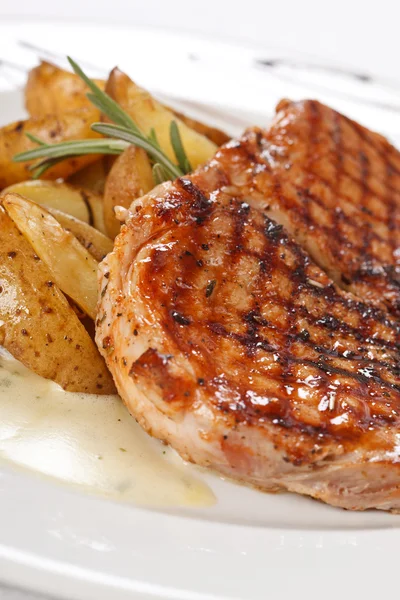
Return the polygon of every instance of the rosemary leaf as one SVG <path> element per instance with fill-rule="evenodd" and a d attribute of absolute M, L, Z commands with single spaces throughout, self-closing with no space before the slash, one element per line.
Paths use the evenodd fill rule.
<path fill-rule="evenodd" d="M 156 185 L 158 185 L 166 181 L 168 181 L 168 175 L 167 177 L 163 168 L 159 163 L 155 163 L 153 166 L 152 171 L 154 181 Z"/>
<path fill-rule="evenodd" d="M 151 128 L 150 133 L 148 137 L 149 141 L 155 146 L 159 149 L 161 150 L 160 144 L 159 144 L 156 132 L 154 128 Z"/>
<path fill-rule="evenodd" d="M 32 171 L 32 179 L 38 179 L 49 169 L 60 162 L 64 161 L 67 157 L 60 157 L 62 158 L 49 159 L 45 159 L 29 167 L 29 170 Z"/>
<path fill-rule="evenodd" d="M 108 139 L 95 139 L 93 140 L 76 140 L 49 145 L 41 145 L 37 148 L 17 154 L 13 157 L 13 161 L 18 162 L 23 162 L 43 158 L 47 159 L 62 158 L 91 154 L 120 154 L 130 145 L 122 140 Z"/>
<path fill-rule="evenodd" d="M 133 131 L 135 131 L 138 135 L 142 135 L 142 134 L 138 127 L 133 123 L 133 120 L 129 126 L 118 114 L 115 114 L 114 110 L 109 106 L 100 98 L 93 94 L 89 93 L 88 92 L 87 97 L 94 106 L 96 107 L 104 114 L 114 123 L 128 128 Z M 127 114 L 126 117 L 130 119 Z"/>
<path fill-rule="evenodd" d="M 92 93 L 87 94 L 88 99 L 108 117 L 112 121 L 117 124 L 121 125 L 140 133 L 140 130 L 128 114 L 107 94 L 98 87 L 83 71 L 79 66 L 71 57 L 66 57 L 75 73 L 87 84 Z"/>
<path fill-rule="evenodd" d="M 181 169 L 172 162 L 160 149 L 156 147 L 147 139 L 143 135 L 138 135 L 126 128 L 121 126 L 110 124 L 94 123 L 91 128 L 95 131 L 104 135 L 115 137 L 119 139 L 140 147 L 144 149 L 147 153 L 155 162 L 159 162 L 163 167 L 170 177 L 174 178 L 181 177 L 184 173 Z"/>
<path fill-rule="evenodd" d="M 176 121 L 172 120 L 170 124 L 170 136 L 171 144 L 175 154 L 179 166 L 183 173 L 189 173 L 192 169 L 183 146 L 179 130 Z"/>
<path fill-rule="evenodd" d="M 36 178 L 42 175 L 45 171 L 61 161 L 76 156 L 92 154 L 119 154 L 132 144 L 144 149 L 154 163 L 153 172 L 154 179 L 158 183 L 181 176 L 191 170 L 191 166 L 184 149 L 178 128 L 175 121 L 171 121 L 170 132 L 171 143 L 179 165 L 174 164 L 164 152 L 159 144 L 154 127 L 147 136 L 143 133 L 128 114 L 109 96 L 96 85 L 70 57 L 67 57 L 74 71 L 86 84 L 90 90 L 87 96 L 91 103 L 99 109 L 112 123 L 96 123 L 92 125 L 92 130 L 111 137 L 93 140 L 73 140 L 56 144 L 48 144 L 27 131 L 26 136 L 33 142 L 39 144 L 37 148 L 17 154 L 13 158 L 14 162 L 38 161 L 29 167 Z"/>
<path fill-rule="evenodd" d="M 48 144 L 36 136 L 28 132 L 25 132 L 26 137 L 33 142 L 39 145 L 40 146 L 48 146 Z"/>

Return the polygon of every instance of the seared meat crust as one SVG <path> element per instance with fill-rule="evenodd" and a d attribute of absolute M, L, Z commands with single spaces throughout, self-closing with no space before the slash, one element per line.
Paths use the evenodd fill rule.
<path fill-rule="evenodd" d="M 266 131 L 256 128 L 248 130 L 240 140 L 232 142 L 220 149 L 212 164 L 221 174 L 221 184 L 236 186 L 243 197 L 252 205 L 262 209 L 286 228 L 315 261 L 341 288 L 351 291 L 365 301 L 372 301 L 388 310 L 396 317 L 400 318 L 400 154 L 386 139 L 316 101 L 307 100 L 299 102 L 282 101 L 278 106 L 276 116 L 270 128 Z M 207 169 L 198 173 L 199 179 L 203 175 L 201 187 L 209 189 Z"/>
<path fill-rule="evenodd" d="M 101 265 L 101 294 L 96 339 L 129 410 L 148 432 L 168 442 L 185 458 L 267 490 L 285 489 L 313 496 L 338 506 L 356 509 L 370 508 L 395 509 L 400 508 L 400 326 L 384 309 L 338 288 L 270 214 L 283 215 L 285 223 L 298 238 L 301 225 L 282 210 L 275 186 L 264 182 L 272 173 L 266 157 L 262 132 L 248 132 L 243 141 L 223 147 L 211 163 L 191 176 L 159 187 L 132 205 L 131 214 L 116 241 L 115 249 Z M 315 248 L 328 247 L 327 226 L 315 232 Z M 260 150 L 258 158 L 249 158 L 252 144 Z M 273 200 L 266 206 L 268 184 Z M 354 243 L 348 250 L 357 262 Z M 348 286 L 359 290 L 358 280 Z M 282 196 L 300 198 L 297 192 Z M 340 244 L 335 236 L 332 248 Z"/>

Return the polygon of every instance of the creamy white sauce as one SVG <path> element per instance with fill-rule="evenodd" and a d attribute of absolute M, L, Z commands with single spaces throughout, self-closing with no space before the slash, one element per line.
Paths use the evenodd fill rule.
<path fill-rule="evenodd" d="M 100 396 L 65 392 L 58 385 L 31 372 L 0 347 L 0 461 L 7 461 L 95 493 L 101 494 L 118 500 L 157 506 L 198 506 L 213 505 L 215 498 L 209 487 L 190 472 L 190 468 L 171 450 L 159 442 L 147 436 L 131 416 L 118 396 Z"/>

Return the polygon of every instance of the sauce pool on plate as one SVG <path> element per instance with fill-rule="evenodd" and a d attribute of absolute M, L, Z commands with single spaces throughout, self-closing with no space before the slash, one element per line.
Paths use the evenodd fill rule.
<path fill-rule="evenodd" d="M 18 465 L 62 481 L 117 500 L 156 506 L 200 506 L 213 505 L 215 498 L 209 487 L 190 472 L 190 468 L 171 450 L 145 433 L 130 415 L 118 396 L 100 396 L 66 392 L 56 384 L 33 373 L 0 347 L 0 460 Z"/>

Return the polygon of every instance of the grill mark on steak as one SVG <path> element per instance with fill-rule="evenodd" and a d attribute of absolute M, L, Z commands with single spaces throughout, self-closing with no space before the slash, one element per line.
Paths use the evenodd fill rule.
<path fill-rule="evenodd" d="M 370 149 L 374 150 L 379 155 L 382 160 L 390 166 L 393 172 L 400 176 L 400 170 L 391 161 L 389 157 L 389 150 L 393 149 L 387 140 L 378 135 L 373 133 L 373 139 L 371 136 L 371 132 L 358 123 L 350 119 L 344 115 L 341 115 L 342 119 L 360 136 Z"/>
<path fill-rule="evenodd" d="M 303 251 L 292 242 L 282 227 L 264 215 L 255 222 L 253 212 L 247 207 L 243 215 L 243 203 L 230 198 L 227 208 L 220 208 L 217 201 L 198 224 L 189 230 L 182 224 L 182 232 L 173 236 L 179 244 L 179 268 L 181 279 L 187 284 L 185 289 L 178 289 L 175 278 L 169 284 L 173 306 L 164 309 L 166 328 L 176 350 L 171 350 L 172 357 L 179 352 L 190 357 L 196 372 L 208 374 L 203 387 L 208 390 L 215 388 L 219 380 L 219 366 L 207 360 L 212 357 L 214 342 L 200 342 L 195 331 L 198 327 L 209 332 L 205 337 L 213 339 L 223 338 L 243 348 L 247 361 L 263 355 L 275 355 L 274 381 L 279 384 L 272 395 L 286 406 L 285 411 L 251 406 L 246 395 L 248 390 L 229 378 L 225 385 L 230 389 L 236 389 L 238 395 L 233 412 L 223 402 L 218 404 L 225 414 L 233 414 L 236 420 L 262 417 L 271 420 L 277 419 L 283 427 L 296 427 L 301 431 L 319 431 L 321 426 L 314 428 L 296 420 L 290 389 L 298 387 L 296 368 L 309 367 L 318 381 L 318 392 L 321 397 L 328 396 L 333 377 L 347 380 L 354 398 L 359 398 L 363 406 L 372 384 L 385 397 L 400 393 L 400 385 L 390 380 L 389 371 L 394 376 L 399 373 L 398 346 L 400 339 L 400 330 L 397 324 L 390 321 L 385 313 L 354 299 L 339 295 L 331 284 L 320 287 L 309 282 L 309 270 L 312 266 Z M 237 263 L 231 258 L 247 256 L 257 260 L 259 267 L 253 290 L 260 290 L 261 297 L 255 291 L 248 308 L 239 316 L 243 332 L 233 330 L 221 321 L 209 319 L 202 324 L 196 318 L 192 309 L 196 288 L 193 265 L 205 246 L 210 247 L 209 226 L 218 210 L 222 211 L 218 218 L 231 221 L 230 232 L 223 246 L 229 250 L 224 255 L 223 272 L 238 269 Z M 279 298 L 279 290 L 274 290 L 278 295 L 275 301 L 284 306 L 288 320 L 280 327 L 271 325 L 262 314 L 263 294 L 262 289 L 268 288 L 270 276 L 277 272 L 282 273 L 291 282 L 291 292 L 288 298 Z M 149 288 L 148 297 L 156 297 L 159 280 L 168 281 L 172 258 L 170 254 L 156 280 L 147 279 Z M 301 305 L 300 294 L 304 293 L 325 305 L 324 314 L 313 315 Z M 180 407 L 192 404 L 196 386 L 185 383 L 186 398 L 179 393 L 168 402 L 176 400 Z M 263 248 L 257 251 L 243 239 L 246 224 L 246 237 L 254 229 L 264 236 Z M 338 336 L 358 341 L 354 350 L 340 354 L 333 346 Z M 333 309 L 346 315 L 350 311 L 365 316 L 356 327 L 331 314 Z M 172 326 L 168 315 L 172 309 L 189 316 L 190 324 L 187 328 L 176 324 Z M 371 327 L 379 322 L 395 334 L 392 341 L 378 337 Z M 219 295 L 223 286 L 220 264 L 216 272 L 206 274 L 219 282 Z M 392 419 L 383 409 L 374 422 L 374 427 Z M 298 325 L 300 318 L 306 319 L 306 330 L 318 332 L 305 337 Z M 282 256 L 290 251 L 296 263 L 290 268 Z M 296 356 L 298 345 L 307 349 L 308 356 Z M 334 435 L 327 420 L 321 429 Z M 369 349 L 375 348 L 375 356 L 365 356 Z M 353 439 L 347 427 L 343 438 Z M 360 412 L 353 408 L 357 420 Z M 282 341 L 275 341 L 277 333 Z M 204 268 L 209 268 L 205 261 Z"/>
<path fill-rule="evenodd" d="M 295 103 L 286 102 L 269 131 L 249 130 L 240 141 L 220 150 L 216 156 L 216 163 L 231 177 L 231 181 L 253 206 L 264 208 L 275 216 L 278 209 L 292 234 L 311 254 L 314 260 L 334 278 L 337 284 L 389 311 L 400 319 L 400 266 L 396 267 L 395 250 L 400 248 L 400 171 L 394 163 L 396 159 L 400 166 L 400 154 L 377 134 L 369 133 L 338 113 L 313 100 Z M 237 179 L 238 165 L 242 165 L 248 177 Z"/>
<path fill-rule="evenodd" d="M 300 491 L 348 508 L 379 506 L 386 509 L 399 506 L 398 439 L 400 428 L 400 322 L 392 317 L 400 307 L 400 294 L 389 297 L 395 283 L 399 287 L 397 267 L 386 259 L 398 240 L 397 217 L 392 216 L 394 235 L 387 235 L 390 204 L 397 210 L 398 195 L 389 196 L 400 181 L 391 166 L 395 151 L 378 137 L 361 135 L 340 115 L 314 101 L 283 105 L 286 112 L 268 131 L 250 130 L 242 139 L 219 150 L 213 161 L 193 174 L 161 187 L 138 203 L 102 269 L 109 275 L 109 284 L 100 303 L 108 317 L 98 320 L 98 341 L 111 334 L 114 346 L 108 352 L 101 350 L 131 411 L 151 433 L 171 443 L 185 458 L 257 485 Z M 327 276 L 333 269 L 358 296 L 341 291 Z M 382 489 L 380 475 L 384 466 L 392 482 Z M 298 237 L 315 258 L 314 262 L 292 237 Z M 316 266 L 319 257 L 327 272 Z"/>

